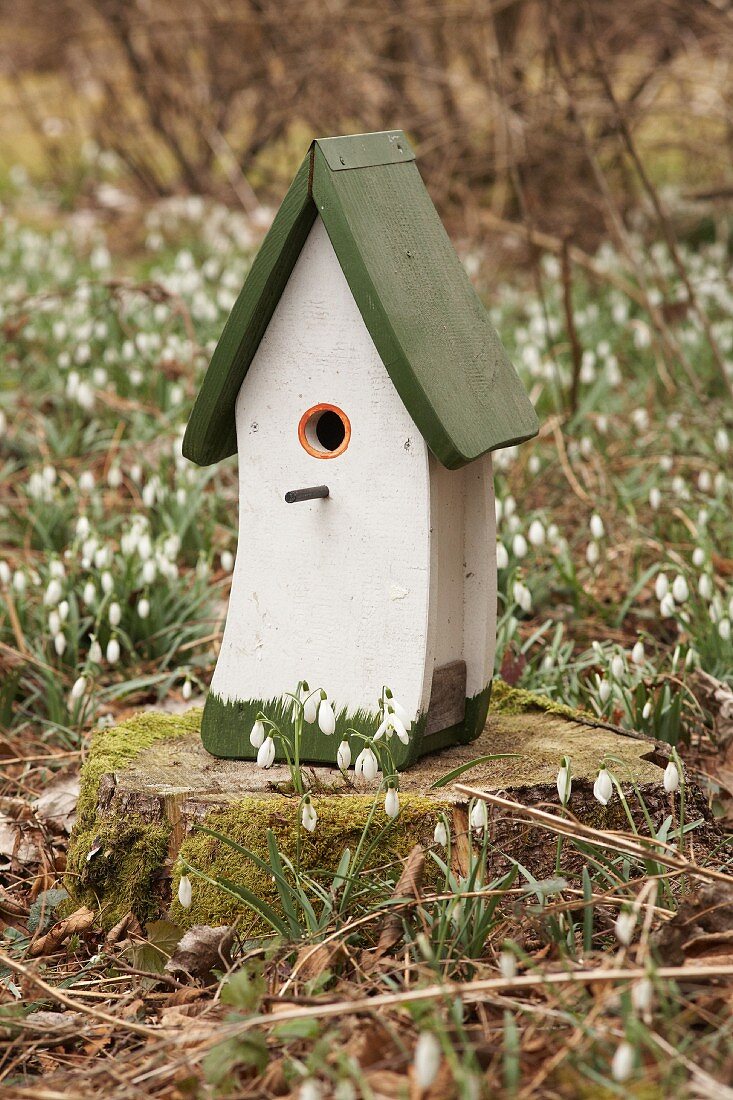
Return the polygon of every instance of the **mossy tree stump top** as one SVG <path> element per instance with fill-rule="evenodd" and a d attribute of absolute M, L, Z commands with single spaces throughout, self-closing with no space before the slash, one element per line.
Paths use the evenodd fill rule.
<path fill-rule="evenodd" d="M 263 875 L 252 874 L 252 867 L 232 866 L 231 851 L 191 830 L 201 821 L 230 836 L 267 860 L 266 833 L 272 827 L 286 852 L 293 843 L 297 808 L 284 764 L 265 771 L 250 762 L 215 759 L 204 750 L 198 733 L 200 711 L 178 716 L 148 712 L 96 734 L 83 773 L 78 817 L 69 857 L 70 887 L 78 898 L 100 907 L 106 925 L 130 909 L 145 920 L 166 910 L 171 896 L 170 877 L 179 852 L 211 877 L 232 877 L 266 893 L 273 889 Z M 509 754 L 479 763 L 463 774 L 462 779 L 484 790 L 508 792 L 524 802 L 557 801 L 555 782 L 562 757 L 570 757 L 574 785 L 571 809 L 580 818 L 617 828 L 627 828 L 618 803 L 606 811 L 593 800 L 592 785 L 604 762 L 623 785 L 635 785 L 661 814 L 668 812 L 661 780 L 667 757 L 667 746 L 590 721 L 572 711 L 526 692 L 512 691 L 501 686 L 496 694 L 496 705 L 479 740 L 426 757 L 400 776 L 401 812 L 390 834 L 389 857 L 399 859 L 418 841 L 430 844 L 436 819 L 443 812 L 452 818 L 456 835 L 466 832 L 466 813 L 451 786 L 434 787 L 435 780 L 481 756 Z M 305 768 L 319 817 L 317 833 L 306 838 L 315 866 L 336 865 L 343 848 L 353 843 L 368 817 L 376 788 L 356 781 L 352 770 L 345 778 L 336 767 Z M 231 906 L 215 904 L 216 887 L 197 892 L 198 906 L 187 914 L 174 904 L 173 913 L 181 923 L 232 918 Z M 386 823 L 380 806 L 377 827 Z"/>

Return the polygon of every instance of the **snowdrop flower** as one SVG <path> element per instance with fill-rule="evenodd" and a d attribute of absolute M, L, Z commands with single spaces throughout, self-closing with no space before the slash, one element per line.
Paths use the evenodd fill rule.
<path fill-rule="evenodd" d="M 658 601 L 662 601 L 667 594 L 669 589 L 669 583 L 666 574 L 661 572 L 657 574 L 655 582 L 655 595 Z"/>
<path fill-rule="evenodd" d="M 434 831 L 434 843 L 446 848 L 448 843 L 448 832 L 444 822 L 441 818 L 436 824 Z"/>
<path fill-rule="evenodd" d="M 592 567 L 596 566 L 600 558 L 599 548 L 597 542 L 591 542 L 587 545 L 586 552 L 586 562 Z"/>
<path fill-rule="evenodd" d="M 614 1054 L 611 1065 L 611 1073 L 614 1080 L 621 1083 L 627 1080 L 632 1075 L 634 1064 L 634 1050 L 629 1042 L 623 1041 L 618 1047 Z"/>
<path fill-rule="evenodd" d="M 692 557 L 692 561 L 696 568 L 702 567 L 705 561 L 705 551 L 698 545 L 693 552 Z"/>
<path fill-rule="evenodd" d="M 563 806 L 569 801 L 572 787 L 572 782 L 570 770 L 570 762 L 567 757 L 563 757 L 561 765 L 557 775 L 556 784 L 558 795 Z"/>
<path fill-rule="evenodd" d="M 303 705 L 303 711 L 304 721 L 308 724 L 315 724 L 318 714 L 318 705 L 321 699 L 320 691 L 313 691 L 306 699 Z"/>
<path fill-rule="evenodd" d="M 506 548 L 502 542 L 497 542 L 496 547 L 496 559 L 497 569 L 506 569 L 509 564 L 509 557 Z"/>
<path fill-rule="evenodd" d="M 52 610 L 48 616 L 48 625 L 50 634 L 55 635 L 59 632 L 61 625 L 61 620 L 57 610 Z"/>
<path fill-rule="evenodd" d="M 698 480 L 698 487 L 702 493 L 708 493 L 711 491 L 713 484 L 712 478 L 710 472 L 706 470 L 702 470 L 699 475 Z"/>
<path fill-rule="evenodd" d="M 187 909 L 191 906 L 192 900 L 192 886 L 190 878 L 186 875 L 181 875 L 178 887 L 178 899 L 181 906 Z"/>
<path fill-rule="evenodd" d="M 598 692 L 600 701 L 604 705 L 607 703 L 612 693 L 612 688 L 610 682 L 604 678 L 598 680 Z"/>
<path fill-rule="evenodd" d="M 653 993 L 653 984 L 650 978 L 646 977 L 641 979 L 632 986 L 631 993 L 631 998 L 632 1004 L 636 1011 L 642 1014 L 647 1014 L 651 1008 Z"/>
<path fill-rule="evenodd" d="M 301 1084 L 298 1095 L 298 1100 L 322 1100 L 323 1094 L 320 1085 L 315 1079 L 309 1078 Z"/>
<path fill-rule="evenodd" d="M 104 571 L 101 576 L 100 580 L 102 589 L 106 595 L 112 593 L 114 586 L 114 582 L 111 573 L 108 571 Z"/>
<path fill-rule="evenodd" d="M 102 653 L 101 646 L 95 635 L 91 635 L 91 640 L 88 655 L 89 661 L 98 665 L 102 660 Z"/>
<path fill-rule="evenodd" d="M 118 640 L 113 636 L 109 641 L 106 650 L 106 656 L 107 662 L 111 665 L 116 664 L 120 656 L 120 646 Z"/>
<path fill-rule="evenodd" d="M 725 428 L 721 427 L 716 431 L 715 438 L 715 448 L 718 453 L 722 455 L 727 453 L 729 449 L 730 443 L 728 434 Z"/>
<path fill-rule="evenodd" d="M 85 471 L 80 475 L 78 483 L 79 489 L 82 493 L 86 492 L 90 492 L 94 489 L 95 483 L 94 474 L 90 471 Z"/>
<path fill-rule="evenodd" d="M 370 746 L 366 746 L 359 754 L 355 762 L 355 774 L 360 775 L 368 781 L 372 781 L 376 778 L 378 771 L 378 761 L 376 756 Z"/>
<path fill-rule="evenodd" d="M 69 604 L 68 600 L 62 600 L 59 604 L 57 608 L 57 612 L 60 622 L 64 622 L 67 620 L 69 612 Z"/>
<path fill-rule="evenodd" d="M 56 654 L 60 657 L 62 657 L 66 649 L 67 643 L 66 637 L 61 633 L 57 633 L 54 638 L 54 647 Z"/>
<path fill-rule="evenodd" d="M 137 614 L 140 619 L 144 620 L 149 616 L 150 610 L 150 603 L 148 599 L 143 596 L 138 602 L 136 610 L 137 610 Z"/>
<path fill-rule="evenodd" d="M 349 767 L 351 762 L 351 751 L 349 743 L 347 740 L 343 740 L 340 744 L 337 753 L 337 765 L 342 771 L 346 771 Z"/>
<path fill-rule="evenodd" d="M 252 746 L 257 749 L 261 747 L 265 739 L 265 728 L 261 720 L 257 719 L 255 722 L 251 730 L 249 739 Z"/>
<path fill-rule="evenodd" d="M 700 576 L 698 584 L 698 591 L 701 597 L 706 600 L 710 600 L 713 594 L 714 588 L 712 580 L 709 574 L 705 573 Z"/>
<path fill-rule="evenodd" d="M 70 699 L 74 701 L 78 700 L 86 692 L 87 682 L 85 676 L 81 675 L 75 681 L 70 692 Z"/>
<path fill-rule="evenodd" d="M 390 707 L 387 714 L 378 728 L 374 736 L 374 740 L 380 740 L 384 735 L 388 738 L 393 734 L 396 734 L 400 741 L 406 745 L 409 743 L 409 737 L 407 732 L 403 723 L 396 713 Z"/>
<path fill-rule="evenodd" d="M 437 1076 L 441 1062 L 441 1051 L 439 1042 L 433 1033 L 428 1031 L 423 1031 L 419 1035 L 415 1050 L 413 1066 L 415 1083 L 420 1090 L 424 1091 L 430 1088 Z"/>
<path fill-rule="evenodd" d="M 534 519 L 530 525 L 528 533 L 529 542 L 535 547 L 539 547 L 543 545 L 545 541 L 545 529 L 542 523 L 538 519 Z"/>
<path fill-rule="evenodd" d="M 275 745 L 272 736 L 268 735 L 262 743 L 259 748 L 257 756 L 257 765 L 262 768 L 267 769 L 271 767 L 275 758 Z"/>
<path fill-rule="evenodd" d="M 226 572 L 231 572 L 233 568 L 234 562 L 233 554 L 228 550 L 226 550 L 221 553 L 220 560 L 221 568 Z"/>
<path fill-rule="evenodd" d="M 633 663 L 639 667 L 643 666 L 645 658 L 645 652 L 643 642 L 639 639 L 631 650 L 631 659 Z"/>
<path fill-rule="evenodd" d="M 317 821 L 317 814 L 309 796 L 305 796 L 302 806 L 301 813 L 301 824 L 308 832 L 313 833 L 316 827 Z"/>
<path fill-rule="evenodd" d="M 111 627 L 115 627 L 119 625 L 122 616 L 120 604 L 116 601 L 110 604 L 108 616 Z"/>
<path fill-rule="evenodd" d="M 20 570 L 16 570 L 13 576 L 13 588 L 20 596 L 25 592 L 27 584 L 27 576 Z"/>
<path fill-rule="evenodd" d="M 623 678 L 625 671 L 625 664 L 622 656 L 618 652 L 611 658 L 610 668 L 612 675 L 617 679 Z"/>
<path fill-rule="evenodd" d="M 390 785 L 386 792 L 384 806 L 386 815 L 394 820 L 398 815 L 400 807 L 398 791 L 395 787 Z"/>
<path fill-rule="evenodd" d="M 677 604 L 682 604 L 688 599 L 689 591 L 686 580 L 682 574 L 677 574 L 673 582 L 672 589 L 672 594 L 674 599 Z"/>
<path fill-rule="evenodd" d="M 329 736 L 335 732 L 336 724 L 335 715 L 331 703 L 326 699 L 322 699 L 318 707 L 318 724 L 321 731 L 324 735 Z"/>
<path fill-rule="evenodd" d="M 514 534 L 514 536 L 512 543 L 513 554 L 520 559 L 525 557 L 528 551 L 527 541 L 521 533 Z"/>
<path fill-rule="evenodd" d="M 486 828 L 488 824 L 488 815 L 486 802 L 478 798 L 474 803 L 470 813 L 470 827 L 478 832 L 483 832 Z"/>
<path fill-rule="evenodd" d="M 2 560 L 0 563 L 0 583 L 6 585 L 10 583 L 11 577 L 11 571 L 9 566 L 6 561 Z"/>
<path fill-rule="evenodd" d="M 46 606 L 54 606 L 59 603 L 62 595 L 62 588 L 60 580 L 54 576 L 47 586 L 43 601 Z M 5 584 L 9 579 L 9 570 L 8 577 L 4 582 Z"/>
<path fill-rule="evenodd" d="M 608 805 L 613 793 L 613 786 L 611 777 L 607 769 L 602 768 L 599 772 L 593 788 L 594 797 L 604 806 Z"/>
<path fill-rule="evenodd" d="M 151 559 L 149 559 L 144 562 L 142 569 L 142 579 L 145 584 L 152 584 L 156 578 L 157 572 L 157 567 L 155 561 Z"/>
<path fill-rule="evenodd" d="M 651 716 L 652 710 L 652 704 L 651 700 L 647 700 L 643 708 L 642 713 L 642 717 L 646 720 Z"/>
<path fill-rule="evenodd" d="M 731 621 L 727 618 L 722 618 L 718 625 L 718 633 L 722 640 L 727 641 L 731 638 Z"/>
<path fill-rule="evenodd" d="M 632 942 L 634 932 L 636 924 L 636 914 L 631 910 L 626 911 L 622 910 L 619 912 L 614 925 L 614 931 L 617 939 L 622 945 L 627 946 Z"/>
<path fill-rule="evenodd" d="M 680 778 L 678 769 L 674 761 L 670 760 L 665 769 L 663 779 L 663 785 L 666 793 L 673 793 L 679 788 Z"/>
<path fill-rule="evenodd" d="M 667 592 L 660 601 L 660 613 L 663 618 L 668 618 L 673 617 L 676 610 L 674 598 L 671 592 Z"/>
<path fill-rule="evenodd" d="M 390 689 L 386 687 L 385 692 L 388 710 L 392 710 L 397 716 L 405 728 L 406 731 L 410 729 L 412 725 L 412 719 L 405 709 L 393 695 Z"/>
<path fill-rule="evenodd" d="M 515 581 L 513 585 L 513 596 L 514 600 L 525 613 L 531 611 L 532 605 L 532 598 L 530 590 L 520 581 Z"/>
<path fill-rule="evenodd" d="M 603 521 L 598 513 L 594 513 L 591 517 L 589 525 L 592 537 L 596 540 L 600 540 L 603 536 L 605 532 Z"/>
<path fill-rule="evenodd" d="M 107 482 L 110 487 L 115 489 L 120 487 L 122 483 L 122 473 L 119 466 L 115 465 L 110 467 L 107 477 Z"/>
<path fill-rule="evenodd" d="M 649 496 L 649 504 L 653 511 L 658 510 L 661 504 L 661 493 L 658 487 L 654 486 L 650 489 Z"/>
<path fill-rule="evenodd" d="M 182 697 L 186 702 L 191 698 L 192 692 L 192 685 L 190 680 L 186 679 L 183 684 L 181 691 Z"/>
<path fill-rule="evenodd" d="M 499 954 L 499 968 L 503 978 L 509 982 L 516 976 L 517 970 L 517 962 L 516 957 L 511 951 L 505 950 Z"/>

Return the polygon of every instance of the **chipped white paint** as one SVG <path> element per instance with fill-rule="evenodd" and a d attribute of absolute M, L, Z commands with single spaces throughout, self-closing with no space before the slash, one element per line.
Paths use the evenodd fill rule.
<path fill-rule="evenodd" d="M 495 642 L 495 581 L 494 506 L 490 455 L 458 471 L 446 471 L 431 455 L 387 374 L 347 285 L 320 218 L 315 222 L 244 381 L 236 403 L 240 497 L 239 538 L 228 617 L 211 691 L 224 700 L 279 698 L 302 678 L 329 691 L 337 707 L 373 709 L 386 681 L 413 715 L 427 710 L 434 665 L 461 658 L 467 662 L 467 696 L 477 694 L 490 680 Z M 298 441 L 298 424 L 305 410 L 324 402 L 341 408 L 351 422 L 351 440 L 344 454 L 325 460 L 309 455 Z M 326 483 L 329 499 L 286 504 L 286 491 Z"/>

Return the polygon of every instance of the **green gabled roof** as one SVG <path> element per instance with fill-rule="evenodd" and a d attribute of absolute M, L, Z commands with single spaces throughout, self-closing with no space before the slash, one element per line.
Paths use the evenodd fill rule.
<path fill-rule="evenodd" d="M 201 465 L 212 464 L 236 452 L 235 401 L 244 378 L 317 214 L 321 216 L 340 264 L 371 337 L 400 396 L 433 453 L 447 468 L 458 468 L 486 452 L 527 440 L 539 431 L 536 414 L 490 320 L 454 250 L 420 176 L 409 144 L 400 130 L 380 133 L 314 140 L 257 255 L 216 348 L 188 424 L 183 445 L 184 455 Z"/>

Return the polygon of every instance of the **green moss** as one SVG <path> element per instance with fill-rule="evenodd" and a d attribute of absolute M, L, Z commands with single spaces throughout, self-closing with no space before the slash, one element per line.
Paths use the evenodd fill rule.
<path fill-rule="evenodd" d="M 301 868 L 328 888 L 344 849 L 349 848 L 354 855 L 374 801 L 374 795 L 340 797 L 331 795 L 312 799 L 319 818 L 314 834 L 301 833 Z M 267 862 L 267 829 L 273 829 L 280 853 L 295 861 L 297 848 L 297 799 L 278 796 L 252 797 L 207 815 L 205 825 L 242 845 Z M 397 820 L 388 824 L 382 806 L 378 807 L 368 834 L 369 840 L 380 837 L 365 867 L 373 871 L 375 879 L 398 877 L 398 862 L 405 857 L 415 843 L 431 844 L 438 815 L 449 808 L 451 803 L 422 796 L 400 795 L 401 809 Z M 189 864 L 212 879 L 225 879 L 245 887 L 279 911 L 276 889 L 271 877 L 250 860 L 219 840 L 194 831 L 183 843 L 180 856 Z M 244 935 L 256 937 L 270 930 L 263 920 L 223 890 L 193 875 L 193 900 L 190 909 L 183 909 L 177 901 L 178 868 L 173 890 L 172 919 L 183 927 L 198 923 L 230 923 L 238 917 L 246 919 L 240 926 Z M 431 861 L 426 861 L 427 876 L 438 872 Z M 313 900 L 317 912 L 321 904 Z"/>
<path fill-rule="evenodd" d="M 568 718 L 578 721 L 587 721 L 589 716 L 575 709 L 555 701 L 544 695 L 520 688 L 513 688 L 500 679 L 494 679 L 491 697 L 491 713 L 498 713 L 508 715 L 517 715 L 538 711 Z"/>
<path fill-rule="evenodd" d="M 131 910 L 142 923 L 158 915 L 159 901 L 156 886 L 165 866 L 170 835 L 170 827 L 146 822 L 137 815 L 110 823 L 97 823 L 90 829 L 75 830 L 68 856 L 66 884 L 73 902 L 99 911 L 102 927 L 109 929 Z"/>
<path fill-rule="evenodd" d="M 171 715 L 150 711 L 138 714 L 115 726 L 102 729 L 95 732 L 88 755 L 82 769 L 80 793 L 77 808 L 77 828 L 81 830 L 92 828 L 96 819 L 99 782 L 104 775 L 113 774 L 158 740 L 181 737 L 200 728 L 201 711 L 194 709 L 183 715 Z"/>
<path fill-rule="evenodd" d="M 155 886 L 165 864 L 170 836 L 170 827 L 164 824 L 147 822 L 135 814 L 107 821 L 98 814 L 99 785 L 103 776 L 118 772 L 157 741 L 182 737 L 199 729 L 201 711 L 192 710 L 183 715 L 170 715 L 153 712 L 143 712 L 115 726 L 99 730 L 94 734 L 89 754 L 82 769 L 76 823 L 70 839 L 67 867 L 66 885 L 73 903 L 99 909 L 103 926 L 108 929 L 130 910 L 143 922 L 155 915 L 159 905 L 155 895 Z"/>

